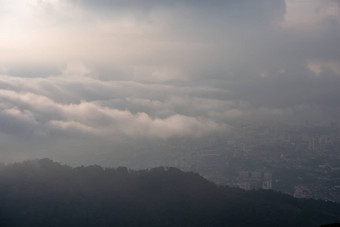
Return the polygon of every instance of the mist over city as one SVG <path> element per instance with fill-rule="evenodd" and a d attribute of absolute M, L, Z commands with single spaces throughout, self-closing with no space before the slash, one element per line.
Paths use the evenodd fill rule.
<path fill-rule="evenodd" d="M 126 167 L 135 171 L 163 166 L 197 173 L 214 184 L 249 190 L 271 190 L 287 194 L 296 198 L 309 198 L 340 203 L 340 2 L 336 0 L 247 0 L 243 1 L 229 0 L 96 0 L 0 0 L 0 161 L 4 166 L 35 160 L 49 160 L 73 167 L 97 165 L 106 168 Z"/>

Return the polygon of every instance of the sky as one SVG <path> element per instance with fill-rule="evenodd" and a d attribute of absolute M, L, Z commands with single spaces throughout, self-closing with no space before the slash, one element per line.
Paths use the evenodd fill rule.
<path fill-rule="evenodd" d="M 200 138 L 216 134 L 222 134 L 232 130 L 234 122 L 271 122 L 278 121 L 293 125 L 306 120 L 318 124 L 327 124 L 332 121 L 339 121 L 340 112 L 340 0 L 248 0 L 242 1 L 230 0 L 52 0 L 0 0 L 0 160 L 11 161 L 47 157 L 63 161 L 74 160 L 99 162 L 103 152 L 113 160 L 119 152 L 127 152 L 125 144 L 151 144 L 155 141 L 167 142 L 174 138 Z"/>

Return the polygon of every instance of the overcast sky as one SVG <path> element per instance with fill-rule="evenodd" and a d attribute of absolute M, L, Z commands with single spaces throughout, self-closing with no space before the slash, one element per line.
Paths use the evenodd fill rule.
<path fill-rule="evenodd" d="M 340 119 L 340 0 L 209 0 L 0 0 L 0 159 L 8 161 L 46 156 L 66 159 L 66 154 L 83 158 L 100 150 L 114 153 L 120 141 L 138 141 L 167 140 L 174 137 L 200 137 L 231 130 L 232 123 L 237 121 L 258 122 L 272 120 L 298 122 L 307 119 L 312 122 L 325 123 Z"/>

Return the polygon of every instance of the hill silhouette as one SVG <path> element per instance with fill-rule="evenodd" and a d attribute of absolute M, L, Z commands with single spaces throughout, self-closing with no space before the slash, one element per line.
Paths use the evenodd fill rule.
<path fill-rule="evenodd" d="M 193 173 L 183 172 L 175 168 L 166 168 L 160 167 L 147 170 L 132 170 L 122 167 L 105 169 L 99 166 L 78 167 L 74 168 L 54 162 L 48 159 L 42 159 L 7 165 L 1 165 L 0 170 L 0 226 L 96 226 L 309 226 L 316 226 L 340 221 L 340 204 L 306 199 L 296 199 L 290 196 L 276 192 L 260 190 L 246 191 L 240 189 L 215 185 L 197 174 Z"/>

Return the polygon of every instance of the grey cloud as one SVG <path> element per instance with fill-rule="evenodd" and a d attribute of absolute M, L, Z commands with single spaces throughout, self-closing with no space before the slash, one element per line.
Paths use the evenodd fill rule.
<path fill-rule="evenodd" d="M 318 22 L 307 28 L 285 26 L 287 13 L 286 1 L 280 0 L 275 1 L 263 0 L 258 1 L 214 0 L 210 1 L 178 0 L 170 1 L 142 0 L 112 1 L 67 0 L 61 1 L 36 1 L 48 15 L 38 19 L 47 19 L 36 27 L 47 26 L 51 34 L 59 36 L 53 41 L 47 34 L 43 41 L 50 45 L 41 47 L 38 52 L 32 51 L 32 55 L 42 51 L 43 55 L 25 63 L 25 58 L 14 57 L 9 60 L 0 55 L 2 69 L 0 80 L 0 138 L 20 150 L 26 148 L 21 144 L 14 145 L 15 138 L 26 138 L 31 133 L 33 138 L 25 141 L 31 145 L 31 153 L 35 149 L 42 153 L 52 143 L 51 153 L 56 152 L 58 147 L 67 153 L 67 147 L 89 154 L 91 149 L 102 149 L 109 154 L 121 143 L 128 143 L 129 139 L 137 140 L 141 143 L 152 140 L 168 140 L 175 136 L 200 137 L 224 132 L 231 123 L 245 121 L 263 122 L 268 120 L 297 121 L 308 118 L 318 121 L 330 121 L 340 116 L 339 105 L 340 70 L 336 66 L 340 61 L 338 40 L 340 35 L 338 18 L 333 15 L 320 17 Z M 24 44 L 18 53 L 26 53 L 28 47 Z M 51 56 L 45 56 L 45 47 L 50 50 Z"/>
<path fill-rule="evenodd" d="M 20 83 L 18 87 L 12 85 L 12 90 L 0 90 L 0 96 L 1 100 L 4 105 L 3 111 L 14 116 L 24 118 L 26 113 L 30 113 L 32 121 L 39 123 L 42 129 L 52 125 L 52 129 L 69 130 L 77 130 L 82 132 L 102 135 L 117 134 L 121 134 L 131 136 L 148 136 L 166 138 L 178 135 L 200 135 L 215 130 L 219 131 L 224 130 L 225 126 L 218 124 L 211 119 L 192 115 L 181 115 L 174 111 L 169 115 L 162 118 L 155 112 L 152 117 L 140 110 L 136 113 L 132 113 L 128 110 L 120 109 L 116 107 L 101 106 L 102 100 L 96 102 L 84 100 L 82 95 L 77 93 L 77 89 L 72 90 L 75 86 L 75 81 L 72 81 L 73 85 L 71 87 L 67 87 L 68 80 L 63 81 L 63 85 L 69 89 L 65 93 L 72 93 L 79 98 L 79 103 L 62 104 L 55 101 L 50 98 L 43 95 L 46 91 L 40 90 L 36 83 L 46 83 L 48 80 L 61 79 L 59 78 L 36 79 L 32 78 L 18 78 L 16 82 L 24 83 L 26 88 L 21 87 Z M 121 89 L 134 90 L 128 87 L 134 85 L 135 90 L 139 86 L 149 86 L 147 85 L 130 84 L 125 82 L 120 84 Z M 97 91 L 104 90 L 100 88 L 110 87 L 113 92 L 115 88 L 116 84 L 107 85 L 102 82 L 97 81 L 99 87 Z M 95 81 L 90 80 L 87 86 L 95 84 Z M 13 83 L 13 78 L 4 77 L 3 80 L 7 79 Z M 79 87 L 84 86 L 84 82 L 76 84 Z M 34 93 L 26 91 L 31 89 L 34 88 Z M 138 92 L 130 94 L 133 98 Z M 91 99 L 98 98 L 94 95 Z M 43 94 L 34 94 L 39 92 Z"/>
<path fill-rule="evenodd" d="M 33 134 L 37 133 L 37 128 L 38 130 L 37 124 L 33 118 L 31 117 L 31 113 L 28 111 L 23 111 L 17 108 L 13 107 L 5 109 L 4 110 L 2 106 L 2 110 L 0 114 L 0 127 L 2 132 L 17 136 L 19 138 L 24 135 L 28 135 L 31 136 L 33 132 Z"/>
<path fill-rule="evenodd" d="M 29 65 L 25 65 L 19 66 L 21 65 L 17 65 L 13 66 L 9 66 L 5 72 L 2 72 L 9 75 L 17 77 L 46 77 L 50 76 L 57 75 L 61 74 L 60 67 L 46 66 L 37 65 L 39 66 Z"/>
<path fill-rule="evenodd" d="M 178 5 L 201 9 L 210 11 L 209 10 L 213 8 L 218 8 L 233 14 L 233 16 L 240 16 L 237 11 L 245 11 L 249 16 L 249 13 L 253 13 L 253 15 L 257 17 L 272 13 L 265 10 L 278 7 L 284 7 L 284 1 L 279 0 L 275 1 L 271 1 L 265 0 L 256 1 L 247 0 L 242 2 L 234 0 L 213 0 L 209 1 L 201 0 L 127 0 L 123 1 L 119 0 L 101 0 L 97 1 L 83 0 L 70 0 L 69 2 L 79 5 L 84 5 L 95 9 L 97 8 L 113 10 L 126 9 L 132 9 L 149 10 L 154 8 L 163 7 L 173 7 Z M 259 16 L 258 14 L 259 10 L 265 13 Z M 263 6 L 268 7 L 264 8 Z"/>
<path fill-rule="evenodd" d="M 340 77 L 331 70 L 330 69 L 322 71 L 320 75 L 317 75 L 306 68 L 302 68 L 298 69 L 292 69 L 286 72 L 277 73 L 264 78 L 250 79 L 235 86 L 234 95 L 240 99 L 246 100 L 255 105 L 261 105 L 279 107 L 286 107 L 305 104 L 312 105 L 329 106 L 333 106 L 335 107 L 340 105 L 339 101 L 336 97 L 338 96 L 338 88 L 340 85 Z"/>

